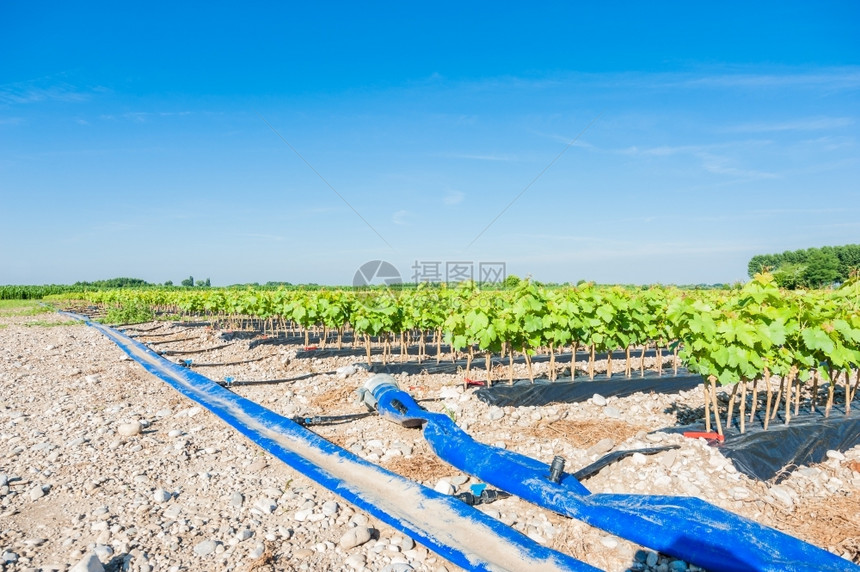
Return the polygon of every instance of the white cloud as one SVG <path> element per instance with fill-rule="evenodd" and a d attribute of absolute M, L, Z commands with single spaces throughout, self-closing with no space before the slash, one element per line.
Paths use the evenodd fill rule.
<path fill-rule="evenodd" d="M 49 78 L 36 80 L 0 85 L 0 104 L 23 104 L 38 103 L 48 101 L 81 102 L 89 99 L 90 95 L 63 81 L 57 81 Z"/>
<path fill-rule="evenodd" d="M 780 122 L 760 122 L 743 124 L 727 128 L 725 131 L 730 132 L 750 132 L 754 133 L 765 132 L 796 131 L 809 131 L 833 129 L 850 126 L 855 123 L 853 118 L 847 117 L 819 117 L 817 118 L 808 118 L 782 121 Z"/>

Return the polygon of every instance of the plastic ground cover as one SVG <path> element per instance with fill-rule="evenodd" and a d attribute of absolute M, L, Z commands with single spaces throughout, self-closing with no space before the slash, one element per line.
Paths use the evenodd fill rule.
<path fill-rule="evenodd" d="M 684 390 L 691 390 L 704 382 L 700 375 L 680 370 L 677 376 L 665 371 L 661 377 L 655 371 L 647 372 L 643 378 L 636 374 L 631 377 L 616 374 L 608 379 L 604 376 L 597 376 L 590 382 L 587 377 L 577 378 L 573 381 L 559 381 L 553 382 L 539 379 L 532 383 L 528 380 L 516 380 L 513 386 L 505 382 L 497 382 L 490 388 L 485 387 L 475 390 L 476 397 L 487 404 L 501 407 L 508 406 L 541 406 L 553 403 L 572 403 L 585 401 L 596 394 L 606 397 L 614 396 L 623 397 L 639 393 L 649 393 L 672 394 Z"/>
<path fill-rule="evenodd" d="M 758 413 L 753 423 L 746 423 L 746 432 L 741 434 L 737 425 L 724 429 L 725 442 L 714 444 L 726 458 L 731 460 L 738 471 L 750 477 L 764 481 L 780 482 L 787 478 L 797 467 L 824 462 L 827 450 L 846 451 L 860 443 L 860 416 L 856 412 L 846 418 L 843 406 L 837 405 L 832 410 L 829 418 L 825 418 L 822 411 L 804 412 L 792 417 L 789 424 L 785 425 L 782 413 L 770 421 L 768 430 L 764 431 L 762 414 Z M 679 427 L 666 428 L 660 431 L 671 432 L 705 431 L 703 423 Z"/>

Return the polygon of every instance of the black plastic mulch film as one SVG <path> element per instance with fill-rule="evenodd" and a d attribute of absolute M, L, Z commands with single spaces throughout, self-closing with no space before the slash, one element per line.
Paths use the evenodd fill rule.
<path fill-rule="evenodd" d="M 696 388 L 703 382 L 701 375 L 680 371 L 678 376 L 666 371 L 661 377 L 654 371 L 646 371 L 645 377 L 640 377 L 636 374 L 629 378 L 623 375 L 615 375 L 608 379 L 604 376 L 596 377 L 594 381 L 589 381 L 585 375 L 574 381 L 561 381 L 551 382 L 545 379 L 537 379 L 533 384 L 528 380 L 518 380 L 511 386 L 505 381 L 498 381 L 490 388 L 480 388 L 475 393 L 476 397 L 487 404 L 501 407 L 506 406 L 541 406 L 553 403 L 572 403 L 585 401 L 596 394 L 606 397 L 615 396 L 624 397 L 638 393 L 652 393 L 669 394 Z M 476 371 L 476 376 L 480 377 L 481 371 Z"/>
<path fill-rule="evenodd" d="M 756 479 L 778 483 L 784 480 L 797 468 L 816 464 L 825 461 L 827 450 L 847 451 L 860 443 L 860 416 L 856 411 L 846 417 L 843 406 L 833 406 L 829 417 L 825 418 L 821 407 L 814 412 L 807 411 L 791 417 L 790 424 L 785 425 L 781 411 L 770 423 L 767 430 L 763 430 L 763 419 L 760 412 L 752 423 L 747 422 L 745 434 L 740 434 L 737 424 L 737 414 L 731 428 L 725 431 L 725 442 L 714 444 L 724 456 L 731 460 L 739 472 Z M 704 431 L 704 424 L 692 426 L 666 428 L 663 432 Z"/>
<path fill-rule="evenodd" d="M 730 459 L 739 472 L 758 480 L 780 482 L 789 476 L 794 469 L 823 462 L 828 450 L 846 451 L 860 443 L 860 407 L 855 406 L 855 413 L 846 417 L 843 405 L 835 405 L 829 417 L 825 418 L 820 406 L 816 412 L 802 411 L 785 426 L 782 411 L 770 423 L 767 432 L 763 428 L 763 415 L 760 411 L 752 423 L 746 423 L 746 431 L 741 435 L 737 425 L 738 420 L 736 412 L 733 427 L 725 429 L 725 441 L 713 443 L 726 458 Z M 572 403 L 585 401 L 595 395 L 625 397 L 639 392 L 667 394 L 694 389 L 702 383 L 702 377 L 684 372 L 676 376 L 666 373 L 662 376 L 646 372 L 645 378 L 617 376 L 593 380 L 555 382 L 519 380 L 512 386 L 502 381 L 490 388 L 484 387 L 475 390 L 476 397 L 488 404 L 498 406 L 541 406 L 553 403 Z M 704 432 L 704 423 L 694 425 L 666 428 L 659 431 L 677 433 L 692 431 Z"/>

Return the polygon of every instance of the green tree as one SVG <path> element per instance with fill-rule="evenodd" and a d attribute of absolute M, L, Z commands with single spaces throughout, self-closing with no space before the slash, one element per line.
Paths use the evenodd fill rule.
<path fill-rule="evenodd" d="M 804 272 L 804 281 L 807 286 L 817 288 L 823 287 L 832 284 L 839 276 L 839 259 L 831 252 L 818 250 L 810 254 L 806 261 L 806 268 Z"/>
<path fill-rule="evenodd" d="M 181 285 L 187 287 L 193 287 L 194 285 L 194 280 L 193 276 L 189 276 L 189 278 L 182 280 Z"/>
<path fill-rule="evenodd" d="M 511 274 L 506 277 L 502 284 L 505 289 L 511 289 L 515 288 L 520 284 L 521 280 L 517 275 Z"/>
<path fill-rule="evenodd" d="M 805 284 L 805 277 L 806 265 L 795 263 L 784 263 L 772 272 L 775 282 L 779 287 L 789 289 L 795 289 L 801 287 Z"/>

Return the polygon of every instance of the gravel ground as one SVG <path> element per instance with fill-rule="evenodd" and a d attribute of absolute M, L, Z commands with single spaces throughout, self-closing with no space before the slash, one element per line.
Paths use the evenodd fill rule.
<path fill-rule="evenodd" d="M 268 455 L 213 416 L 150 375 L 95 330 L 54 314 L 0 317 L 0 570 L 326 570 L 455 571 L 457 567 L 350 505 Z M 860 559 L 860 448 L 830 454 L 826 463 L 797 470 L 779 486 L 746 478 L 704 441 L 648 432 L 677 423 L 673 403 L 699 407 L 701 389 L 674 395 L 639 395 L 541 407 L 491 408 L 462 388 L 462 375 L 401 375 L 398 381 L 429 409 L 446 412 L 479 441 L 505 447 L 549 463 L 556 454 L 566 458 L 569 471 L 586 465 L 611 449 L 676 444 L 681 448 L 647 457 L 638 454 L 605 468 L 585 483 L 592 491 L 692 495 L 807 540 L 847 558 Z M 199 369 L 213 380 L 231 376 L 238 380 L 289 379 L 277 385 L 236 386 L 232 390 L 286 416 L 362 413 L 353 393 L 370 375 L 359 368 L 349 375 L 335 371 L 361 361 L 362 357 L 296 358 L 296 345 L 250 344 L 208 328 L 163 324 L 139 339 L 155 342 L 193 338 L 154 347 L 179 351 L 229 345 L 203 354 L 188 354 L 197 363 L 220 363 L 261 358 L 250 363 Z M 543 544 L 568 553 L 604 570 L 694 571 L 698 568 L 653 553 L 625 540 L 510 497 L 479 508 Z M 417 430 L 404 429 L 374 415 L 351 423 L 313 428 L 317 433 L 365 458 L 430 486 L 461 492 L 475 482 L 434 457 Z"/>

